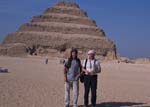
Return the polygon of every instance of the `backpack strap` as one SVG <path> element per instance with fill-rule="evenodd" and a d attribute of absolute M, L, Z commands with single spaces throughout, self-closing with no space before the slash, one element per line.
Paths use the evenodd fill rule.
<path fill-rule="evenodd" d="M 86 69 L 87 61 L 87 59 L 85 59 L 85 62 L 84 69 Z"/>
<path fill-rule="evenodd" d="M 65 63 L 65 67 L 68 69 L 71 67 L 72 59 L 70 58 L 69 57 L 67 63 Z"/>
<path fill-rule="evenodd" d="M 80 74 L 82 71 L 81 60 L 78 58 L 75 60 L 78 62 L 80 70 Z"/>
<path fill-rule="evenodd" d="M 81 62 L 79 58 L 77 58 L 77 61 L 80 67 L 81 67 Z"/>
<path fill-rule="evenodd" d="M 97 60 L 95 58 L 94 61 L 94 67 L 95 65 Z"/>

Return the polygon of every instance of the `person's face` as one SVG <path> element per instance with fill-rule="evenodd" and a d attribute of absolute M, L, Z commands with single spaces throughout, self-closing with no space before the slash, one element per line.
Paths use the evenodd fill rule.
<path fill-rule="evenodd" d="M 77 56 L 76 52 L 72 52 L 72 58 L 76 58 Z"/>
<path fill-rule="evenodd" d="M 89 59 L 92 59 L 96 56 L 94 54 L 88 54 Z"/>

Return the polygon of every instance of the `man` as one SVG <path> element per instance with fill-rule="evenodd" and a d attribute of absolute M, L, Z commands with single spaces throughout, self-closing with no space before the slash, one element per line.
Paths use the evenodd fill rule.
<path fill-rule="evenodd" d="M 96 54 L 95 50 L 92 50 L 88 51 L 88 58 L 83 61 L 83 66 L 82 64 L 83 68 L 82 70 L 85 74 L 84 79 L 84 86 L 85 90 L 84 97 L 84 103 L 85 107 L 88 107 L 88 100 L 90 88 L 91 90 L 91 99 L 92 107 L 96 107 L 96 98 L 97 82 L 97 73 L 100 73 L 101 71 L 100 63 L 99 61 L 95 59 L 95 54 Z"/>
<path fill-rule="evenodd" d="M 72 49 L 70 55 L 70 59 L 69 57 L 68 61 L 65 62 L 64 71 L 65 88 L 65 107 L 69 107 L 70 101 L 70 90 L 72 87 L 73 91 L 73 107 L 77 107 L 79 105 L 77 105 L 79 90 L 79 84 L 78 80 L 80 73 L 81 69 L 82 71 L 81 66 L 80 59 L 78 57 L 78 53 L 77 49 Z"/>

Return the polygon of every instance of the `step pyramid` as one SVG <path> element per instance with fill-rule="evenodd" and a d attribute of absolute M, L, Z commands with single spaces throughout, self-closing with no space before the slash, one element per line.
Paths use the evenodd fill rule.
<path fill-rule="evenodd" d="M 59 2 L 49 7 L 40 15 L 34 16 L 31 20 L 30 22 L 26 23 L 19 27 L 19 29 L 15 32 L 9 33 L 6 37 L 3 42 L 3 45 L 10 44 L 20 43 L 24 44 L 28 47 L 27 51 L 30 47 L 30 49 L 34 47 L 36 51 L 35 50 L 36 54 L 44 54 L 45 52 L 50 53 L 63 53 L 69 49 L 73 47 L 78 48 L 80 52 L 84 54 L 85 53 L 90 49 L 94 49 L 97 51 L 97 55 L 98 55 L 111 58 L 116 58 L 116 49 L 115 45 L 111 40 L 107 38 L 103 29 L 98 27 L 97 26 L 95 21 L 88 17 L 87 13 L 84 10 L 80 9 L 79 5 L 75 3 L 71 2 Z"/>

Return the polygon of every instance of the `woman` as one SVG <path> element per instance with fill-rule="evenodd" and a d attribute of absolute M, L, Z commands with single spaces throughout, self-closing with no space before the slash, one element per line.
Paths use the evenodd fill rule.
<path fill-rule="evenodd" d="M 70 101 L 70 90 L 72 87 L 73 91 L 73 107 L 77 107 L 78 106 L 77 104 L 79 92 L 79 83 L 78 81 L 81 69 L 81 65 L 80 60 L 78 57 L 78 53 L 77 49 L 72 49 L 70 55 L 70 56 L 66 62 L 65 61 L 64 72 L 65 88 L 65 107 L 69 107 Z"/>

